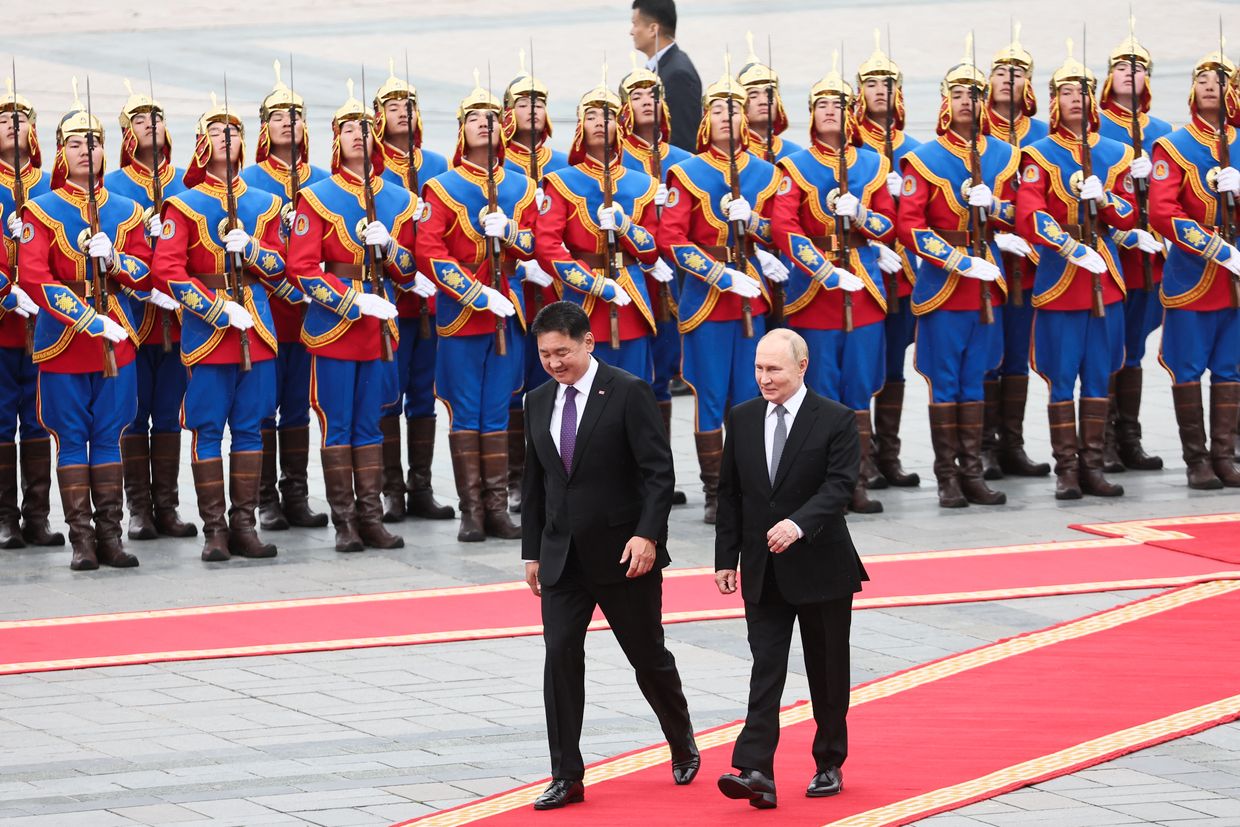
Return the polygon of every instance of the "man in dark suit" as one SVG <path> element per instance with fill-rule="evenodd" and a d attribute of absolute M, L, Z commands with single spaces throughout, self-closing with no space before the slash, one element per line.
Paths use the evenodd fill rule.
<path fill-rule="evenodd" d="M 688 55 L 675 43 L 677 14 L 674 0 L 633 0 L 632 26 L 630 32 L 635 48 L 648 56 L 647 68 L 658 73 L 664 85 L 666 102 L 671 120 L 671 144 L 696 154 L 696 134 L 702 115 L 702 85 L 698 74 Z"/>
<path fill-rule="evenodd" d="M 527 457 L 523 486 L 522 555 L 527 583 L 541 602 L 545 647 L 544 692 L 553 781 L 533 807 L 548 810 L 584 800 L 584 765 L 579 746 L 584 710 L 584 640 L 595 607 L 600 607 L 636 674 L 638 686 L 656 714 L 671 750 L 672 772 L 676 784 L 689 784 L 698 772 L 700 760 L 675 660 L 666 647 L 661 623 L 662 569 L 671 563 L 666 549 L 667 523 L 675 480 L 670 446 L 653 393 L 646 381 L 594 359 L 589 316 L 576 304 L 556 301 L 540 310 L 531 327 L 543 367 L 553 380 L 526 395 Z"/>
<path fill-rule="evenodd" d="M 785 682 L 793 624 L 799 621 L 817 733 L 811 746 L 817 770 L 806 791 L 809 797 L 833 796 L 842 790 L 841 766 L 847 755 L 846 715 L 849 701 L 849 637 L 852 599 L 867 576 L 848 532 L 844 517 L 858 474 L 860 447 L 855 417 L 848 408 L 809 391 L 804 382 L 809 355 L 804 338 L 787 328 L 768 332 L 758 345 L 754 368 L 762 396 L 734 407 L 727 418 L 716 524 L 716 583 L 723 594 L 737 591 L 738 564 L 753 666 L 746 723 L 734 747 L 732 763 L 740 772 L 719 777 L 720 791 L 763 810 L 776 807 L 773 761 L 779 734 L 778 710 Z"/>

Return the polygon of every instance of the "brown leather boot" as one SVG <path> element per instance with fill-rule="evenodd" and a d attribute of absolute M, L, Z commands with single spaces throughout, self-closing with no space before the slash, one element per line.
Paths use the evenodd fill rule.
<path fill-rule="evenodd" d="M 1027 400 L 1029 375 L 1002 376 L 1000 383 L 1000 425 L 998 443 L 998 455 L 1000 467 L 1004 475 L 1031 477 L 1047 476 L 1052 471 L 1049 463 L 1032 461 L 1026 453 L 1024 446 L 1023 429 Z"/>
<path fill-rule="evenodd" d="M 459 542 L 480 542 L 486 539 L 484 528 L 485 513 L 483 503 L 481 450 L 478 431 L 453 431 L 448 434 L 461 517 L 457 538 Z"/>
<path fill-rule="evenodd" d="M 876 466 L 879 472 L 890 485 L 898 487 L 914 487 L 920 484 L 919 474 L 906 472 L 899 458 L 901 443 L 899 435 L 906 384 L 902 381 L 888 381 L 876 397 L 874 412 Z"/>
<path fill-rule="evenodd" d="M 983 382 L 984 398 L 984 411 L 981 456 L 983 467 L 983 475 L 985 480 L 1003 479 L 1004 473 L 998 456 L 1001 410 L 1001 380 L 988 380 Z"/>
<path fill-rule="evenodd" d="M 1123 487 L 1108 481 L 1104 475 L 1104 461 L 1103 457 L 1106 426 L 1109 408 L 1109 399 L 1084 397 L 1079 400 L 1080 408 L 1080 485 L 1083 493 L 1103 497 L 1114 497 L 1123 495 Z"/>
<path fill-rule="evenodd" d="M 203 524 L 204 543 L 200 558 L 207 563 L 230 560 L 228 529 L 225 517 L 225 488 L 222 458 L 195 461 L 191 463 L 200 518 Z"/>
<path fill-rule="evenodd" d="M 1236 423 L 1240 412 L 1240 383 L 1213 382 L 1211 386 L 1210 399 L 1210 428 L 1211 434 L 1210 455 L 1213 470 L 1225 487 L 1240 487 L 1240 470 L 1235 463 Z"/>
<path fill-rule="evenodd" d="M 382 522 L 389 523 L 403 522 L 406 515 L 406 496 L 407 492 L 401 460 L 401 414 L 380 417 L 379 426 L 383 439 L 381 447 L 382 469 Z"/>
<path fill-rule="evenodd" d="M 944 508 L 964 508 L 969 504 L 960 487 L 959 472 L 956 461 L 959 450 L 957 422 L 957 407 L 955 403 L 930 403 L 929 408 L 929 417 L 931 440 L 935 458 L 933 468 L 937 480 L 939 504 Z"/>
<path fill-rule="evenodd" d="M 387 531 L 383 524 L 385 516 L 381 499 L 381 491 L 387 478 L 388 469 L 385 468 L 386 446 L 382 444 L 353 447 L 353 466 L 358 534 L 364 546 L 381 549 L 404 548 L 404 539 Z M 400 498 L 403 510 L 404 493 L 403 480 Z"/>
<path fill-rule="evenodd" d="M 435 445 L 436 417 L 411 418 L 407 422 L 408 453 L 407 514 L 424 519 L 446 520 L 455 518 L 455 511 L 452 506 L 441 504 L 436 500 L 432 487 L 431 469 Z"/>
<path fill-rule="evenodd" d="M 1080 465 L 1074 400 L 1068 400 L 1048 404 L 1048 415 L 1052 455 L 1055 460 L 1054 472 L 1056 476 L 1055 498 L 1059 500 L 1073 500 L 1082 498 L 1079 474 Z"/>
<path fill-rule="evenodd" d="M 309 426 L 294 427 L 277 430 L 281 476 L 278 484 L 283 514 L 289 525 L 306 528 L 321 528 L 327 525 L 328 519 L 326 514 L 313 511 L 308 504 L 308 461 L 310 446 Z"/>
<path fill-rule="evenodd" d="M 353 488 L 354 474 L 352 445 L 322 447 L 321 456 L 326 494 L 330 509 L 332 522 L 335 529 L 335 550 L 339 552 L 360 552 L 365 548 L 358 533 L 357 506 Z"/>
<path fill-rule="evenodd" d="M 229 527 L 228 547 L 231 555 L 249 558 L 267 558 L 276 556 L 278 550 L 274 544 L 263 543 L 256 532 L 255 511 L 258 506 L 260 481 L 266 459 L 264 451 L 231 452 L 229 462 L 229 489 L 230 507 L 228 511 Z"/>
<path fill-rule="evenodd" d="M 657 402 L 663 422 L 665 431 L 668 437 L 670 444 L 671 434 L 671 422 L 673 410 L 672 402 L 670 400 Z M 687 504 L 687 497 L 683 490 L 675 489 L 672 498 L 672 505 L 683 505 Z"/>
<path fill-rule="evenodd" d="M 1119 458 L 1126 468 L 1134 470 L 1161 470 L 1164 464 L 1162 458 L 1147 454 L 1142 445 L 1142 430 L 1139 420 L 1143 380 L 1143 371 L 1141 367 L 1124 367 L 1115 375 L 1116 429 L 1116 441 Z"/>
<path fill-rule="evenodd" d="M 1207 450 L 1201 386 L 1199 382 L 1172 385 L 1175 412 L 1182 448 L 1182 454 L 1186 467 L 1188 486 L 1196 490 L 1215 490 L 1223 488 L 1223 484 L 1213 469 L 1209 454 Z"/>
<path fill-rule="evenodd" d="M 96 553 L 95 529 L 91 519 L 90 480 L 90 470 L 88 465 L 61 466 L 57 470 L 58 483 L 72 551 L 70 568 L 75 571 L 96 570 L 99 565 Z"/>
<path fill-rule="evenodd" d="M 0 447 L 0 548 L 9 549 L 24 548 L 26 544 L 22 535 L 21 514 L 18 505 L 18 452 L 16 443 L 2 443 Z"/>
<path fill-rule="evenodd" d="M 484 530 L 487 536 L 505 539 L 519 539 L 521 535 L 521 526 L 513 524 L 508 514 L 507 486 L 509 477 L 508 470 L 508 441 L 506 432 L 483 433 L 480 438 L 483 490 Z"/>
<path fill-rule="evenodd" d="M 869 498 L 867 491 L 868 487 L 868 478 L 864 472 L 870 460 L 873 442 L 870 415 L 869 410 L 855 411 L 861 449 L 860 471 L 852 496 L 849 508 L 852 512 L 867 514 L 881 513 L 883 509 L 882 503 Z"/>
<path fill-rule="evenodd" d="M 700 476 L 705 497 L 704 522 L 708 524 L 715 524 L 717 515 L 717 499 L 723 451 L 723 430 L 719 430 L 705 432 L 695 432 L 695 440 L 700 469 Z"/>
<path fill-rule="evenodd" d="M 127 537 L 132 540 L 154 540 L 159 536 L 154 523 L 152 491 L 150 445 L 148 435 L 144 433 L 123 436 L 120 441 L 124 480 L 124 490 L 130 514 Z"/>
<path fill-rule="evenodd" d="M 150 437 L 152 493 L 155 527 L 159 535 L 180 538 L 197 536 L 197 528 L 194 524 L 183 522 L 178 513 L 179 503 L 179 488 L 178 481 L 181 459 L 181 433 L 152 433 Z"/>
<path fill-rule="evenodd" d="M 63 546 L 65 542 L 63 533 L 52 531 L 49 524 L 51 479 L 51 438 L 22 440 L 20 447 L 22 503 L 21 509 L 23 520 L 21 535 L 27 544 L 37 546 Z"/>
<path fill-rule="evenodd" d="M 281 531 L 289 529 L 289 523 L 283 511 L 277 488 L 277 432 L 272 429 L 265 429 L 261 431 L 262 445 L 258 487 L 258 503 L 260 524 L 264 531 Z"/>
<path fill-rule="evenodd" d="M 507 486 L 508 508 L 512 513 L 520 513 L 522 501 L 522 480 L 525 462 L 525 450 L 524 409 L 510 408 L 507 436 L 508 456 L 508 477 Z"/>
<path fill-rule="evenodd" d="M 967 402 L 957 404 L 958 462 L 961 491 L 970 503 L 988 505 L 1001 505 L 1007 502 L 1005 493 L 991 489 L 985 484 L 981 455 L 984 408 L 984 402 Z"/>
<path fill-rule="evenodd" d="M 97 560 L 102 565 L 119 568 L 137 567 L 140 563 L 135 556 L 124 551 L 122 539 L 122 522 L 124 510 L 124 491 L 122 462 L 90 466 L 91 497 L 95 508 L 94 514 Z"/>
<path fill-rule="evenodd" d="M 1117 423 L 1118 415 L 1115 394 L 1115 378 L 1113 374 L 1109 382 L 1108 395 L 1108 410 L 1105 419 L 1102 468 L 1105 473 L 1121 473 L 1127 470 L 1121 461 L 1118 451 L 1117 434 Z"/>

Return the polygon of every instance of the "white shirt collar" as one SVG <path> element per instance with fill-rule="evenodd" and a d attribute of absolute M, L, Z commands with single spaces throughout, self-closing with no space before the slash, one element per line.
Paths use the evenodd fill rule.
<path fill-rule="evenodd" d="M 571 385 L 578 391 L 578 399 L 583 402 L 587 398 L 589 394 L 598 371 L 598 361 L 591 356 L 589 366 L 587 370 L 579 380 Z M 557 397 L 563 400 L 568 385 L 561 383 L 557 391 Z"/>
<path fill-rule="evenodd" d="M 673 40 L 657 51 L 654 56 L 653 56 L 647 60 L 645 68 L 653 72 L 658 72 L 658 63 L 662 56 L 675 44 Z"/>
<path fill-rule="evenodd" d="M 791 419 L 795 419 L 800 407 L 804 401 L 807 395 L 807 386 L 804 383 L 783 405 L 788 415 Z M 767 417 L 773 416 L 777 405 L 768 401 L 767 411 L 766 413 Z"/>

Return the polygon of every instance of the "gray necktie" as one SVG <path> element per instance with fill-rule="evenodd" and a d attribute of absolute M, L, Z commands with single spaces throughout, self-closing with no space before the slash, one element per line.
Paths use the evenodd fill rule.
<path fill-rule="evenodd" d="M 787 438 L 787 426 L 785 418 L 787 410 L 782 404 L 776 406 L 774 411 L 777 419 L 772 446 L 769 473 L 770 481 L 773 486 Z"/>

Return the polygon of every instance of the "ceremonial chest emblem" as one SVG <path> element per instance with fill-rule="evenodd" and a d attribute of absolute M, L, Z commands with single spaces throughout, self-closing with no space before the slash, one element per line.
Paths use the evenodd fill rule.
<path fill-rule="evenodd" d="M 1152 176 L 1155 180 L 1164 180 L 1168 177 L 1170 172 L 1168 161 L 1160 159 L 1153 165 Z"/>
<path fill-rule="evenodd" d="M 294 235 L 304 236 L 308 233 L 309 227 L 309 218 L 304 214 L 298 213 L 294 219 L 293 228 Z"/>
<path fill-rule="evenodd" d="M 678 188 L 672 186 L 668 191 L 666 206 L 670 208 L 675 206 L 679 203 L 680 195 Z"/>
<path fill-rule="evenodd" d="M 1130 174 L 1124 177 L 1122 187 L 1125 192 L 1132 195 L 1135 191 L 1134 180 Z"/>
<path fill-rule="evenodd" d="M 789 193 L 792 188 L 792 180 L 790 176 L 783 176 L 778 187 L 777 194 L 782 195 Z"/>
<path fill-rule="evenodd" d="M 171 219 L 167 219 L 162 224 L 160 234 L 160 239 L 170 239 L 175 235 L 176 227 L 175 223 Z"/>
<path fill-rule="evenodd" d="M 1025 169 L 1023 176 L 1023 181 L 1030 183 L 1034 183 L 1040 180 L 1040 170 L 1036 164 L 1030 164 Z"/>
<path fill-rule="evenodd" d="M 549 212 L 551 204 L 551 199 L 550 194 L 545 194 L 538 205 L 537 210 L 540 215 L 544 215 Z"/>
<path fill-rule="evenodd" d="M 908 196 L 912 195 L 916 192 L 917 186 L 917 182 L 915 177 L 911 175 L 906 175 L 903 180 L 902 191 L 903 195 Z"/>
<path fill-rule="evenodd" d="M 30 242 L 34 236 L 34 228 L 32 223 L 27 222 L 22 225 L 20 235 L 20 242 L 24 244 Z"/>

